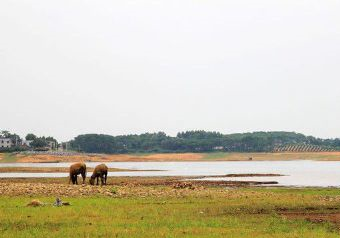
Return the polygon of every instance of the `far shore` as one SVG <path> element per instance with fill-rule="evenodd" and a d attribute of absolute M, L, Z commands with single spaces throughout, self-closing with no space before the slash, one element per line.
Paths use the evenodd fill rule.
<path fill-rule="evenodd" d="M 13 163 L 17 162 L 24 163 L 47 163 L 70 162 L 81 162 L 79 161 L 88 162 L 164 162 L 197 161 L 279 161 L 302 160 L 331 161 L 340 161 L 340 152 L 296 152 L 274 153 L 238 153 L 216 152 L 211 153 L 166 153 L 144 154 L 77 154 L 65 155 L 45 153 L 40 154 L 20 153 L 17 154 L 13 153 L 0 153 L 0 163 Z"/>

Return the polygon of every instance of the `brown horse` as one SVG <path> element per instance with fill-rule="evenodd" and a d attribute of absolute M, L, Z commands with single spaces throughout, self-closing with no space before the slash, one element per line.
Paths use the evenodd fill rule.
<path fill-rule="evenodd" d="M 91 185 L 94 185 L 95 179 L 97 179 L 97 181 L 96 185 L 99 185 L 98 180 L 100 176 L 101 180 L 101 185 L 106 185 L 108 171 L 108 167 L 104 164 L 101 164 L 96 166 L 91 177 L 90 182 Z"/>
<path fill-rule="evenodd" d="M 69 177 L 69 184 L 72 181 L 73 184 L 78 184 L 77 178 L 80 173 L 83 179 L 83 184 L 85 184 L 86 174 L 86 164 L 81 162 L 78 163 L 73 164 L 70 166 Z"/>

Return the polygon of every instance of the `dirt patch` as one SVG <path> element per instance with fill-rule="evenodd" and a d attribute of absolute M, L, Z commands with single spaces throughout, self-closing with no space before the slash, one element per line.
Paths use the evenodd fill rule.
<path fill-rule="evenodd" d="M 340 228 L 340 212 L 338 211 L 331 211 L 333 212 L 325 211 L 324 213 L 312 212 L 302 211 L 300 212 L 281 212 L 280 215 L 285 219 L 293 219 L 293 220 L 297 219 L 301 219 L 306 220 L 310 222 L 317 223 L 324 223 L 328 222 L 334 224 L 339 230 Z"/>
<path fill-rule="evenodd" d="M 117 155 L 113 157 L 109 155 L 90 155 L 86 154 L 82 155 L 72 155 L 68 156 L 43 154 L 34 154 L 30 155 L 17 155 L 18 159 L 17 162 L 30 163 L 28 162 L 37 163 L 42 163 L 63 162 L 103 162 L 108 161 L 106 162 L 113 161 L 125 161 L 129 160 L 129 156 L 127 155 Z"/>
<path fill-rule="evenodd" d="M 16 155 L 18 159 L 17 162 L 27 163 L 36 162 L 42 163 L 63 162 L 124 162 L 139 162 L 144 161 L 142 162 L 153 161 L 199 161 L 204 157 L 203 154 L 189 153 L 174 153 L 170 154 L 161 154 L 143 155 L 139 156 L 126 154 L 126 155 L 119 154 L 115 155 L 97 155 L 85 154 L 64 156 L 62 155 L 38 154 L 20 154 Z"/>
<path fill-rule="evenodd" d="M 33 199 L 35 200 L 33 200 L 27 204 L 27 206 L 36 207 L 45 205 L 40 201 L 38 200 Z"/>
<path fill-rule="evenodd" d="M 204 156 L 204 154 L 192 153 L 171 153 L 167 154 L 155 154 L 141 157 L 144 159 L 146 159 L 156 161 L 196 161 L 201 160 Z"/>

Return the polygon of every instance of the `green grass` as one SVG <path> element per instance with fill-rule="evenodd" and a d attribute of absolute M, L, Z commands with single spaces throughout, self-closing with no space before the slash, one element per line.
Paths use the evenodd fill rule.
<path fill-rule="evenodd" d="M 2 154 L 1 157 L 4 158 L 0 160 L 0 163 L 12 163 L 17 161 L 17 157 L 11 153 L 4 153 L 6 154 Z"/>
<path fill-rule="evenodd" d="M 0 197 L 0 237 L 128 237 L 241 237 L 252 238 L 256 237 L 267 238 L 271 237 L 284 238 L 339 237 L 339 233 L 331 224 L 325 223 L 316 224 L 303 220 L 294 220 L 284 219 L 275 212 L 277 208 L 295 209 L 301 209 L 312 206 L 321 211 L 328 206 L 339 206 L 338 202 L 326 203 L 318 198 L 325 193 L 331 196 L 339 195 L 339 190 L 335 189 L 320 190 L 308 189 L 291 190 L 287 189 L 264 189 L 258 188 L 236 190 L 231 196 L 225 197 L 215 194 L 213 189 L 210 196 L 205 196 L 178 198 L 151 197 L 143 198 L 136 197 L 128 198 L 108 198 L 104 197 L 64 198 L 73 205 L 66 207 L 54 207 L 50 205 L 34 208 L 24 206 L 33 198 L 27 197 Z M 53 197 L 40 197 L 41 202 L 52 203 L 54 199 Z"/>

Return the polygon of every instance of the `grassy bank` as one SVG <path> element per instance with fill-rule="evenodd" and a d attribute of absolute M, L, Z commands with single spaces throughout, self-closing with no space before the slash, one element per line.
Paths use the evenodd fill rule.
<path fill-rule="evenodd" d="M 15 155 L 11 153 L 0 153 L 0 163 L 12 163 L 17 162 L 18 157 Z"/>
<path fill-rule="evenodd" d="M 298 216 L 290 219 L 290 212 L 297 214 L 337 214 L 340 208 L 339 199 L 340 191 L 336 189 L 279 189 L 253 188 L 222 191 L 214 188 L 206 188 L 209 192 L 199 192 L 189 193 L 184 196 L 173 197 L 152 195 L 144 197 L 133 195 L 126 197 L 119 196 L 115 197 L 93 196 L 78 198 L 62 198 L 66 201 L 70 202 L 72 206 L 62 207 L 54 207 L 50 205 L 35 208 L 24 206 L 33 198 L 25 196 L 8 197 L 0 196 L 0 237 L 252 237 L 339 237 L 339 233 L 337 225 L 326 220 L 317 222 L 310 221 Z M 52 203 L 55 197 L 34 197 L 46 203 Z M 142 187 L 146 190 L 153 188 L 147 187 Z"/>

